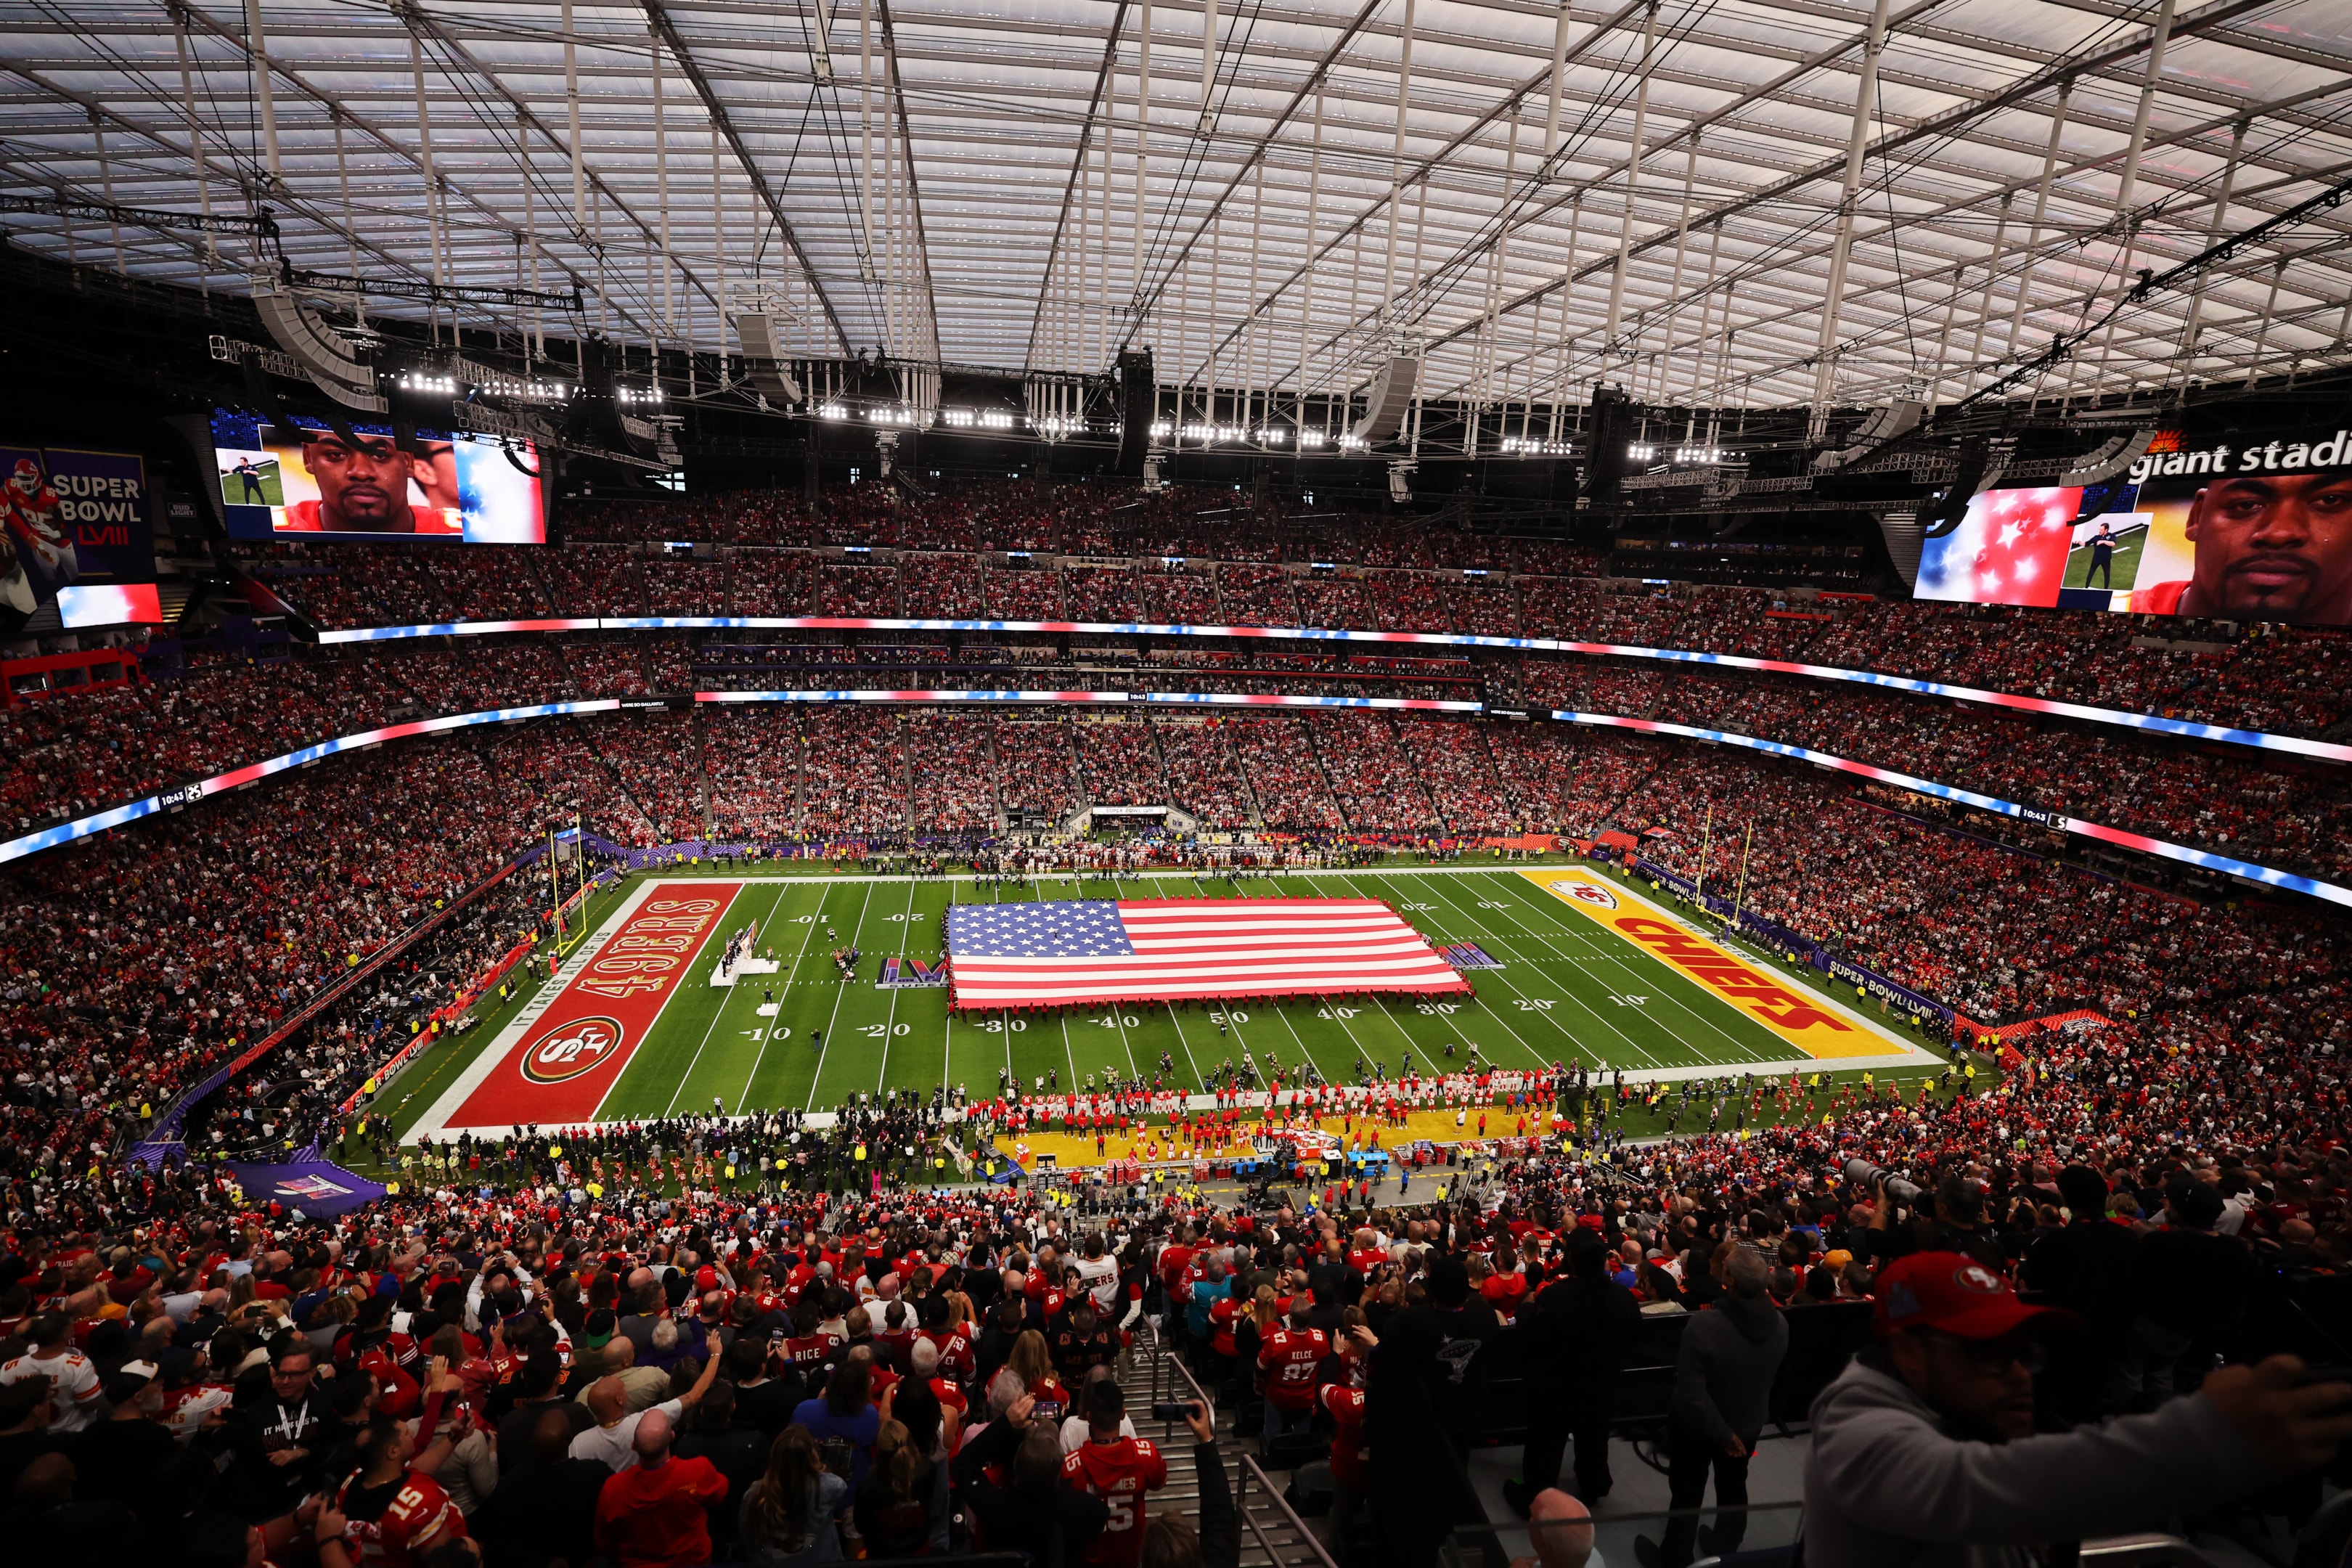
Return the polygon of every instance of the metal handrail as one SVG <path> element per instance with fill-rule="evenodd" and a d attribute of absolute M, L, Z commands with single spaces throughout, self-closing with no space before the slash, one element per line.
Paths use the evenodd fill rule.
<path fill-rule="evenodd" d="M 2077 1562 L 2084 1565 L 2096 1564 L 2103 1568 L 2216 1568 L 2214 1559 L 2184 1539 L 2158 1532 L 2084 1541 L 2078 1549 Z"/>
<path fill-rule="evenodd" d="M 1240 1456 L 1242 1479 L 1235 1494 L 1235 1507 L 1241 1518 L 1247 1522 L 1270 1560 L 1281 1561 L 1246 1506 L 1249 1480 L 1253 1478 L 1298 1538 L 1309 1547 L 1321 1568 L 1339 1568 L 1338 1563 L 1319 1536 L 1305 1522 L 1274 1485 L 1255 1458 L 1244 1453 Z"/>
<path fill-rule="evenodd" d="M 1192 1392 L 1192 1397 L 1200 1401 L 1209 1414 L 1209 1418 L 1213 1426 L 1216 1409 L 1216 1404 L 1196 1380 L 1191 1371 L 1175 1352 L 1162 1351 L 1160 1355 L 1171 1367 Z"/>

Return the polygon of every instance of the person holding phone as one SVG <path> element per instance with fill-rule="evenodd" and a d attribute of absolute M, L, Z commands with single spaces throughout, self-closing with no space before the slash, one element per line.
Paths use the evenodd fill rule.
<path fill-rule="evenodd" d="M 360 1464 L 311 1521 L 320 1568 L 415 1568 L 435 1547 L 467 1537 L 465 1518 L 430 1473 L 447 1458 L 453 1440 L 446 1433 L 419 1451 L 406 1424 L 379 1415 L 354 1439 Z M 447 1390 L 436 1386 L 420 1426 L 427 1429 L 436 1423 Z M 461 1415 L 452 1430 L 470 1430 L 469 1418 Z"/>

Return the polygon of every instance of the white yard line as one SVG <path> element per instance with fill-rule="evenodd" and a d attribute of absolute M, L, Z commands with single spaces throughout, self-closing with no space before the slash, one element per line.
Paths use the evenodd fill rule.
<path fill-rule="evenodd" d="M 824 899 L 822 895 L 817 906 L 811 914 L 802 947 L 783 982 L 784 995 L 780 1001 L 788 1000 L 790 990 L 797 981 L 800 970 L 807 956 L 816 925 L 822 921 Z M 764 1033 L 751 1071 L 740 1094 L 734 1114 L 740 1115 L 752 1086 L 763 1063 L 766 1051 L 776 1037 L 780 1026 L 771 1021 Z M 781 907 L 781 894 L 777 907 Z"/>
<path fill-rule="evenodd" d="M 1570 988 L 1563 987 L 1564 993 L 1585 1013 L 1592 1016 L 1597 1023 L 1625 1043 L 1626 1047 L 1652 1068 L 1660 1067 L 1659 1060 Z M 1511 923 L 1526 936 L 1543 944 L 1563 962 L 1571 962 L 1569 955 L 1546 937 L 1514 920 Z M 1438 894 L 1457 909 L 1462 908 L 1459 899 L 1442 891 Z M 1747 1059 L 1755 1061 L 1754 1052 L 1748 1052 Z M 1474 924 L 1480 923 L 1476 917 L 1471 917 Z"/>
<path fill-rule="evenodd" d="M 1207 1081 L 1198 1066 L 1197 1059 L 1192 1054 L 1179 1016 L 1171 1003 L 1162 1003 L 1168 1011 L 1179 1035 L 1181 1047 L 1185 1050 L 1188 1062 L 1192 1065 L 1196 1083 L 1205 1093 L 1208 1088 Z"/>
<path fill-rule="evenodd" d="M 666 1107 L 663 1116 L 667 1118 L 675 1111 L 678 1098 L 682 1095 L 688 1083 L 692 1080 L 693 1074 L 709 1041 L 721 1021 L 725 1018 L 729 1005 L 733 1000 L 734 987 L 728 987 L 726 994 L 720 997 L 719 1005 L 702 1037 L 686 1071 L 681 1077 L 670 1100 Z M 618 1088 L 622 1078 L 627 1076 L 625 1068 L 621 1075 L 616 1075 L 612 1089 L 608 1089 L 607 1095 Z M 768 912 L 772 913 L 774 902 L 781 900 L 782 894 L 780 889 L 776 896 L 776 900 L 772 900 Z M 706 937 L 702 949 L 698 949 L 697 957 L 707 949 L 709 938 Z M 731 912 L 733 907 L 731 900 L 729 910 L 722 910 L 720 920 L 722 923 L 727 913 Z M 710 936 L 719 935 L 719 927 L 715 924 Z M 670 1000 L 674 1003 L 682 992 L 674 993 Z M 635 1060 L 633 1056 L 630 1065 L 635 1066 Z M 658 1014 L 656 1021 L 658 1026 Z M 668 1005 L 665 1004 L 664 1012 Z"/>
<path fill-rule="evenodd" d="M 895 1026 L 895 1011 L 898 990 L 893 987 L 889 999 L 889 1006 L 885 1025 L 881 1069 L 877 1076 L 877 1095 L 880 1094 L 886 1080 L 891 1032 Z M 899 922 L 900 931 L 898 954 L 903 959 L 906 952 L 906 935 L 913 924 L 912 916 L 915 893 L 914 884 L 909 880 L 908 904 Z"/>
<path fill-rule="evenodd" d="M 816 1086 L 821 1081 L 824 1063 L 832 1044 L 843 995 L 847 989 L 847 984 L 836 984 L 835 1001 L 825 1029 L 825 1037 L 820 1046 L 820 1058 L 814 1075 L 809 1098 L 803 1110 L 814 1110 Z M 870 906 L 873 889 L 878 879 L 868 881 L 857 924 L 854 929 L 850 945 L 855 947 L 863 924 L 866 912 Z"/>

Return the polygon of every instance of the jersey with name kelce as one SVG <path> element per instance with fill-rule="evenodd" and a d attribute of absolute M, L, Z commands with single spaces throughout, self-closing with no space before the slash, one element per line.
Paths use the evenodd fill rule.
<path fill-rule="evenodd" d="M 1310 1410 L 1314 1402 L 1313 1386 L 1317 1369 L 1330 1351 L 1329 1338 L 1320 1330 L 1282 1327 L 1264 1337 L 1257 1362 L 1264 1373 L 1264 1393 L 1268 1401 L 1285 1411 Z"/>

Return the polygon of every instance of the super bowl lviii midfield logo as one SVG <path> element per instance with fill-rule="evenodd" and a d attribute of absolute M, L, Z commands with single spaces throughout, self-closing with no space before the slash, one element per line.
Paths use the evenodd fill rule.
<path fill-rule="evenodd" d="M 521 1054 L 521 1072 L 528 1080 L 542 1084 L 561 1083 L 584 1074 L 614 1056 L 623 1042 L 623 1027 L 611 1017 L 593 1016 L 556 1025 Z"/>
<path fill-rule="evenodd" d="M 1599 884 L 1580 880 L 1560 879 L 1549 883 L 1550 889 L 1563 896 L 1602 908 L 1614 910 L 1619 907 L 1619 901 L 1613 891 Z"/>

